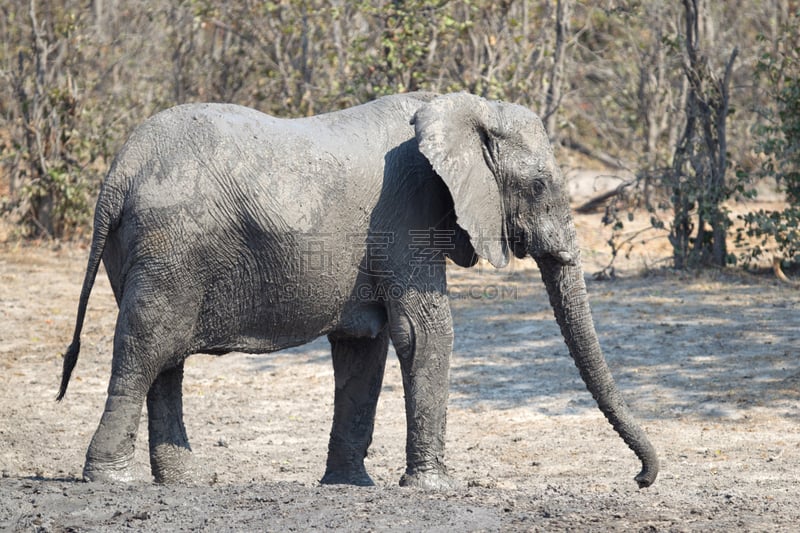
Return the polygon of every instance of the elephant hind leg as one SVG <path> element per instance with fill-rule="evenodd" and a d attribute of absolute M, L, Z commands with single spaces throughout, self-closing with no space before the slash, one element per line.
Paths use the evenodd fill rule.
<path fill-rule="evenodd" d="M 372 438 L 376 408 L 384 374 L 389 339 L 388 330 L 383 330 L 374 338 L 353 338 L 329 336 L 331 342 L 335 381 L 334 415 L 330 437 L 326 471 L 321 484 L 347 484 L 363 486 L 374 485 L 363 464 Z"/>
<path fill-rule="evenodd" d="M 115 333 L 111 375 L 105 409 L 87 452 L 83 478 L 92 481 L 130 481 L 134 479 L 133 458 L 143 406 L 147 400 L 150 419 L 151 448 L 159 451 L 151 461 L 157 479 L 171 480 L 175 475 L 167 465 L 176 464 L 175 460 L 170 458 L 169 446 L 182 450 L 188 450 L 188 445 L 183 428 L 181 402 L 182 357 L 175 355 L 185 352 L 183 339 L 176 338 L 170 328 L 175 324 L 159 318 L 166 315 L 163 309 L 144 308 L 138 300 L 132 303 L 123 298 Z M 136 290 L 128 292 L 135 295 Z M 183 455 L 184 451 L 176 452 Z"/>
<path fill-rule="evenodd" d="M 105 408 L 98 427 L 87 451 L 83 474 L 84 480 L 102 482 L 128 482 L 134 479 L 133 463 L 135 442 L 144 399 L 144 395 L 137 392 L 122 392 L 112 376 Z"/>
<path fill-rule="evenodd" d="M 149 447 L 151 470 L 156 483 L 173 483 L 191 480 L 192 462 L 191 450 L 183 421 L 182 390 L 184 364 L 182 360 L 178 365 L 161 371 L 151 386 L 147 396 Z"/>
<path fill-rule="evenodd" d="M 146 365 L 141 364 L 142 358 L 140 351 L 136 349 L 138 342 L 131 337 L 120 333 L 119 323 L 115 338 L 112 370 L 104 412 L 87 451 L 83 474 L 86 481 L 113 482 L 125 482 L 134 480 L 133 466 L 134 450 L 143 406 L 147 392 L 154 378 Z"/>

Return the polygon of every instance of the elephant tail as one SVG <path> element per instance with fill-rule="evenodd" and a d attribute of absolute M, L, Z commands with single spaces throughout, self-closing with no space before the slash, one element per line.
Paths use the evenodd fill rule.
<path fill-rule="evenodd" d="M 94 220 L 94 227 L 91 248 L 86 271 L 80 295 L 76 322 L 72 341 L 64 355 L 62 375 L 59 392 L 56 400 L 61 401 L 65 395 L 73 369 L 76 365 L 80 349 L 80 338 L 90 294 L 96 278 L 110 231 L 117 226 L 122 213 L 122 201 L 110 201 L 110 194 L 104 186 L 97 204 Z M 112 206 L 120 206 L 116 208 Z"/>

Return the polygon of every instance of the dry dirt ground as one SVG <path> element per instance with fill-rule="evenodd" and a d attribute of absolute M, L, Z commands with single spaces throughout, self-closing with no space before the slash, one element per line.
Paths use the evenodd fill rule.
<path fill-rule="evenodd" d="M 198 466 L 198 481 L 190 486 L 160 486 L 150 483 L 145 434 L 140 432 L 137 454 L 140 482 L 123 486 L 88 484 L 80 481 L 84 453 L 103 408 L 116 308 L 107 280 L 101 272 L 90 302 L 81 355 L 65 402 L 55 403 L 62 353 L 70 339 L 87 252 L 81 245 L 36 247 L 5 244 L 0 253 L 0 530 L 63 531 L 220 531 L 328 529 L 362 531 L 631 531 L 790 531 L 800 522 L 800 290 L 777 283 L 773 277 L 721 272 L 682 276 L 662 269 L 641 273 L 643 265 L 656 263 L 665 250 L 649 249 L 626 260 L 614 281 L 588 281 L 599 336 L 618 384 L 661 454 L 662 471 L 654 487 L 639 491 L 633 480 L 639 463 L 600 415 L 567 355 L 533 264 L 521 261 L 504 270 L 452 268 L 450 275 L 456 342 L 453 358 L 447 447 L 451 473 L 465 484 L 459 491 L 432 493 L 397 487 L 404 463 L 403 395 L 397 358 L 391 353 L 368 465 L 376 488 L 324 487 L 317 483 L 323 472 L 333 397 L 333 377 L 325 340 L 272 355 L 193 356 L 187 361 L 184 399 L 187 426 Z M 598 216 L 578 216 L 588 273 L 607 260 Z"/>

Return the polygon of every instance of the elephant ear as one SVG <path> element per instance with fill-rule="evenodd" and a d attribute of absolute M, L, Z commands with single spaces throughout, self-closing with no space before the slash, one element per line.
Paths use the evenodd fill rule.
<path fill-rule="evenodd" d="M 497 116 L 494 106 L 484 99 L 467 93 L 457 93 L 438 97 L 418 109 L 412 121 L 420 151 L 427 158 L 435 172 L 440 176 L 447 186 L 453 199 L 458 225 L 469 234 L 471 244 L 477 253 L 498 268 L 507 265 L 509 256 L 508 245 L 505 236 L 503 206 L 499 185 L 492 170 L 496 149 L 495 136 Z"/>

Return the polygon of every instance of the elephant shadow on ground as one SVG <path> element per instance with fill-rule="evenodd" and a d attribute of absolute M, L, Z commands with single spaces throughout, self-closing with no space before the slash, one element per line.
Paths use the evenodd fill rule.
<path fill-rule="evenodd" d="M 596 326 L 605 355 L 619 386 L 637 416 L 651 418 L 688 416 L 734 420 L 746 416 L 748 409 L 769 406 L 774 415 L 798 418 L 795 405 L 800 396 L 800 332 L 793 323 L 792 310 L 800 307 L 800 294 L 782 292 L 782 288 L 756 280 L 727 280 L 689 283 L 658 274 L 612 282 L 587 282 Z M 451 273 L 451 294 L 456 336 L 451 378 L 452 404 L 465 407 L 483 403 L 500 409 L 529 406 L 545 414 L 575 414 L 596 408 L 571 360 L 559 332 L 534 266 L 509 271 L 486 269 L 477 274 L 455 269 Z"/>
<path fill-rule="evenodd" d="M 655 419 L 690 416 L 706 419 L 735 420 L 747 415 L 750 409 L 769 406 L 773 414 L 789 418 L 800 417 L 794 406 L 800 398 L 800 332 L 792 323 L 792 311 L 800 306 L 800 295 L 758 280 L 728 280 L 688 283 L 666 275 L 657 274 L 614 281 L 587 281 L 594 319 L 606 359 L 623 394 L 638 418 Z M 524 260 L 499 271 L 482 263 L 471 269 L 449 267 L 449 291 L 456 338 L 452 360 L 450 406 L 463 409 L 528 407 L 544 415 L 565 415 L 598 412 L 567 351 L 533 261 Z M 332 379 L 329 345 L 324 337 L 312 343 L 280 352 L 305 363 L 319 364 Z M 269 356 L 251 356 L 255 371 L 270 373 L 285 367 L 286 361 Z M 396 357 L 390 347 L 390 361 Z"/>

